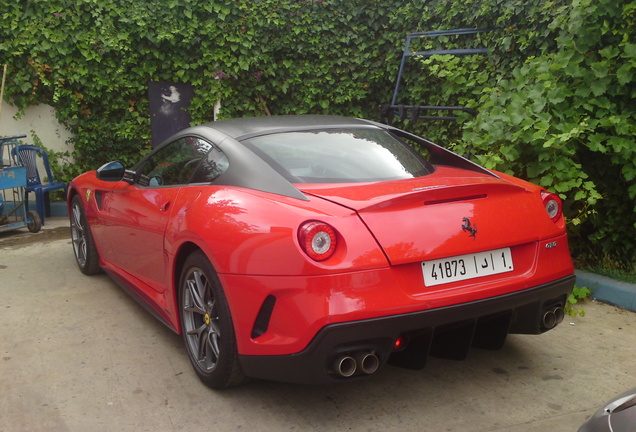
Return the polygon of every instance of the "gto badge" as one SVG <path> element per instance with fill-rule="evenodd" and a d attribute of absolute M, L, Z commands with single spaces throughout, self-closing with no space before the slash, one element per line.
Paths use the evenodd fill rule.
<path fill-rule="evenodd" d="M 478 226 L 474 225 L 471 226 L 471 222 L 469 218 L 465 217 L 461 220 L 463 221 L 462 230 L 465 231 L 469 232 L 469 237 L 473 237 L 475 240 L 477 231 L 477 227 Z"/>

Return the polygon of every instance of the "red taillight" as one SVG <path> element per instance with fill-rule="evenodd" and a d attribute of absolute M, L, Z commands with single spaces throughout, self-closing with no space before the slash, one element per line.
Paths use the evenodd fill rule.
<path fill-rule="evenodd" d="M 549 217 L 554 221 L 558 220 L 562 213 L 562 203 L 560 198 L 555 194 L 550 193 L 546 192 L 542 192 L 541 195 L 544 206 Z"/>
<path fill-rule="evenodd" d="M 304 223 L 299 229 L 298 236 L 300 245 L 304 252 L 311 258 L 316 261 L 323 261 L 332 256 L 336 248 L 337 239 L 336 234 L 334 229 L 325 223 L 314 221 Z"/>

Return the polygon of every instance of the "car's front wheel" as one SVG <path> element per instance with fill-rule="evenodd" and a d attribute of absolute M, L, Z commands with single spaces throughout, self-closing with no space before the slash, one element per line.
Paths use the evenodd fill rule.
<path fill-rule="evenodd" d="M 239 364 L 236 340 L 230 312 L 221 284 L 215 271 L 205 255 L 201 252 L 194 252 L 187 258 L 182 270 L 179 285 L 181 330 L 190 360 L 199 378 L 208 386 L 215 389 L 221 389 L 239 385 L 246 381 Z"/>
<path fill-rule="evenodd" d="M 79 195 L 75 195 L 71 201 L 71 210 L 70 221 L 71 235 L 74 253 L 76 261 L 80 269 L 84 274 L 91 275 L 99 273 L 101 270 L 99 266 L 99 256 L 93 240 L 81 199 Z"/>

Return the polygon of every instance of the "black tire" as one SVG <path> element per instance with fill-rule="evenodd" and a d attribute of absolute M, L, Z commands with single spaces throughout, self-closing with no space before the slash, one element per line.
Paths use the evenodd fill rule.
<path fill-rule="evenodd" d="M 206 256 L 202 252 L 198 251 L 191 254 L 186 260 L 179 279 L 179 297 L 181 328 L 188 355 L 195 371 L 203 383 L 214 389 L 223 389 L 239 385 L 247 381 L 239 364 L 235 333 L 228 304 L 218 277 Z"/>
<path fill-rule="evenodd" d="M 70 224 L 72 241 L 75 258 L 79 268 L 85 275 L 93 275 L 101 272 L 99 265 L 99 258 L 97 250 L 95 246 L 80 196 L 76 194 L 71 201 L 71 205 Z"/>
<path fill-rule="evenodd" d="M 38 213 L 34 211 L 28 211 L 26 212 L 27 222 L 26 220 L 28 230 L 33 233 L 36 233 L 40 231 L 42 224 L 41 220 Z"/>

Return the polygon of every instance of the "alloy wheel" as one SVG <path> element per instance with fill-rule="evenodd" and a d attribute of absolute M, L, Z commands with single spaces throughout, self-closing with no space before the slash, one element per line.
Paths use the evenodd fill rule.
<path fill-rule="evenodd" d="M 71 234 L 74 253 L 77 261 L 80 267 L 85 267 L 87 259 L 87 248 L 86 233 L 82 223 L 82 208 L 78 203 L 74 203 L 71 209 Z"/>
<path fill-rule="evenodd" d="M 184 331 L 189 350 L 194 357 L 198 367 L 205 373 L 210 373 L 215 369 L 219 360 L 221 333 L 216 302 L 212 289 L 211 282 L 201 269 L 195 267 L 190 269 L 185 278 L 183 305 L 183 317 Z"/>

